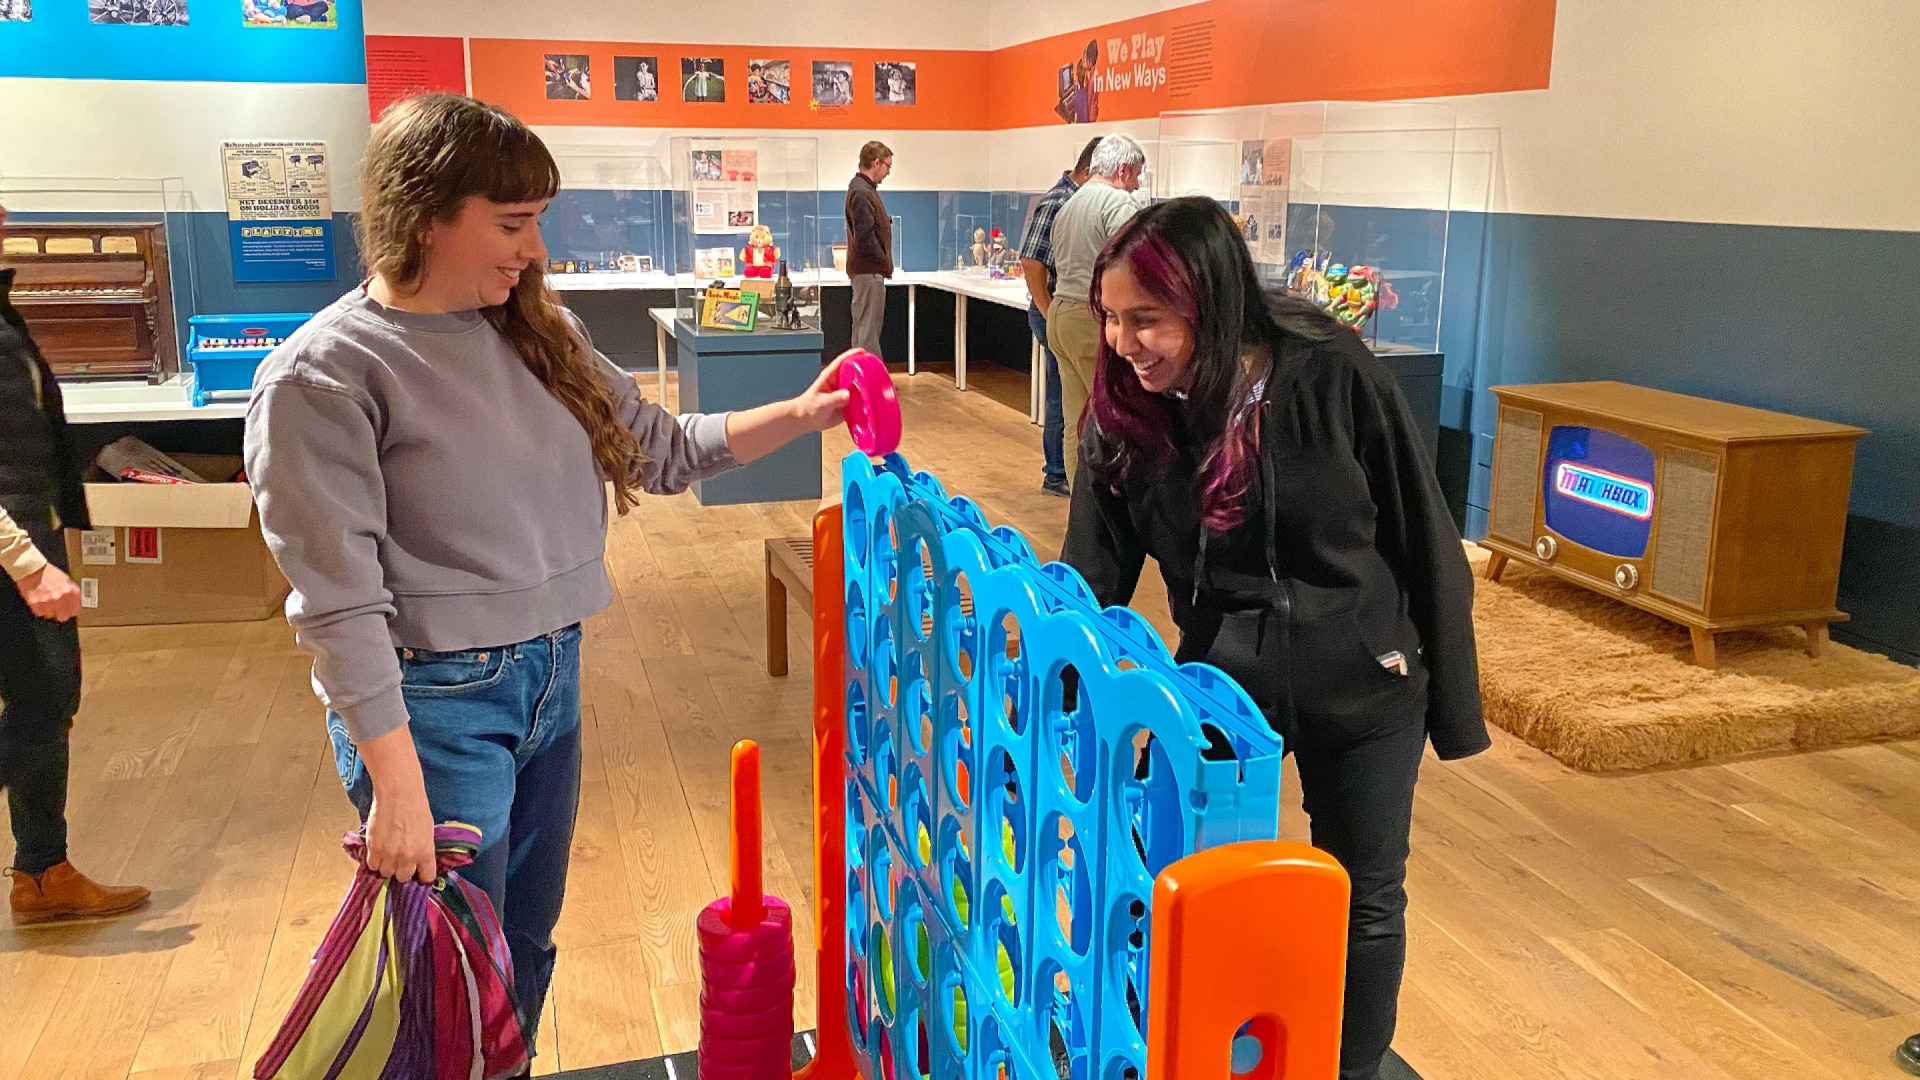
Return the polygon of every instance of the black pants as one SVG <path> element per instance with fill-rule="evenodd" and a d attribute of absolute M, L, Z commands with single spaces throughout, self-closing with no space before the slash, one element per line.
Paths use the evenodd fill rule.
<path fill-rule="evenodd" d="M 1366 646 L 1354 615 L 1341 611 L 1304 623 L 1258 609 L 1227 614 L 1204 653 L 1183 633 L 1180 659 L 1204 658 L 1240 682 L 1295 757 L 1314 846 L 1332 855 L 1350 875 L 1351 893 L 1340 1080 L 1374 1080 L 1393 1037 L 1405 958 L 1405 877 L 1415 785 L 1424 748 L 1429 674 L 1423 667 L 1410 623 L 1401 632 L 1410 666 L 1405 676 L 1389 672 L 1376 658 L 1380 650 Z"/>
<path fill-rule="evenodd" d="M 0 731 L 0 787 L 5 787 L 16 845 L 13 867 L 35 875 L 67 859 L 66 804 L 69 762 L 69 730 L 80 701 L 81 677 L 77 622 L 58 623 L 34 617 L 12 582 L 0 574 Z M 34 537 L 42 551 L 64 571 L 65 554 L 56 534 L 52 538 Z"/>
<path fill-rule="evenodd" d="M 1292 748 L 1300 776 L 1304 807 L 1311 821 L 1311 843 L 1335 857 L 1347 871 L 1352 884 L 1340 1080 L 1373 1080 L 1392 1041 L 1397 1019 L 1397 1003 L 1405 964 L 1407 895 L 1404 888 L 1415 784 L 1425 744 L 1425 694 L 1413 694 L 1401 706 L 1363 726 L 1323 726 L 1305 718 Z"/>

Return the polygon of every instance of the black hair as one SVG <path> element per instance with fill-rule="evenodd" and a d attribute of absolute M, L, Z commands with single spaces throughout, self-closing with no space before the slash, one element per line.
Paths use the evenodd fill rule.
<path fill-rule="evenodd" d="M 1312 342 L 1330 341 L 1343 327 L 1303 297 L 1265 290 L 1243 236 L 1223 206 L 1211 198 L 1195 195 L 1153 205 L 1139 212 L 1114 236 L 1096 262 L 1090 298 L 1097 321 L 1105 321 L 1101 282 L 1107 270 L 1125 264 L 1143 289 L 1167 305 L 1188 325 L 1192 337 L 1191 380 L 1186 390 L 1187 426 L 1202 449 L 1198 474 L 1203 519 L 1217 532 L 1234 528 L 1244 517 L 1242 502 L 1256 469 L 1259 434 L 1254 386 L 1267 372 L 1250 370 L 1244 359 L 1250 347 L 1267 345 L 1277 363 L 1283 341 L 1289 336 Z M 1088 411 L 1117 452 L 1112 459 L 1090 462 L 1096 475 L 1111 487 L 1164 474 L 1176 454 L 1162 400 L 1139 383 L 1128 363 L 1107 345 L 1103 334 Z"/>
<path fill-rule="evenodd" d="M 1090 169 L 1092 156 L 1104 136 L 1096 136 L 1088 141 L 1076 160 L 1073 172 L 1086 174 Z"/>

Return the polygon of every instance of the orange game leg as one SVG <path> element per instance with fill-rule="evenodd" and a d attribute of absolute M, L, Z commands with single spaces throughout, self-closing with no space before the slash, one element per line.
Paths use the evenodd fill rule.
<path fill-rule="evenodd" d="M 1147 1075 L 1154 1078 L 1241 1077 L 1257 1080 L 1335 1080 L 1338 1074 L 1350 885 L 1347 874 L 1330 855 L 1302 844 L 1253 840 L 1205 850 L 1171 864 L 1156 881 L 1152 906 Z M 1238 1073 L 1234 1069 L 1236 1035 L 1245 1025 L 1245 1040 L 1258 1041 L 1258 1064 Z"/>
<path fill-rule="evenodd" d="M 817 1050 L 814 1059 L 794 1075 L 801 1080 L 856 1080 L 858 1074 L 849 1034 L 845 983 L 847 966 L 844 935 L 846 886 L 844 753 L 845 675 L 845 604 L 842 506 L 835 504 L 820 511 L 814 518 L 814 619 L 813 623 L 814 677 L 814 925 L 817 980 Z"/>

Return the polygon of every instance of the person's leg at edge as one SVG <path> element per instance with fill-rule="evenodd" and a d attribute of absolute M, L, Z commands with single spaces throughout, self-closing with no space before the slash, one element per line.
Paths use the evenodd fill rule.
<path fill-rule="evenodd" d="M 58 623 L 33 617 L 16 594 L 0 601 L 0 606 L 19 609 L 0 612 L 0 702 L 0 785 L 6 788 L 16 848 L 12 868 L 20 874 L 40 875 L 67 859 L 67 825 L 65 813 L 68 782 L 70 729 L 80 687 L 78 637 L 74 622 Z"/>
<path fill-rule="evenodd" d="M 1063 444 L 1064 424 L 1061 383 L 1058 361 L 1048 342 L 1047 320 L 1036 307 L 1030 306 L 1027 313 L 1030 330 L 1040 345 L 1044 364 L 1045 401 L 1043 415 L 1043 487 L 1058 494 L 1068 494 Z"/>
<path fill-rule="evenodd" d="M 1098 346 L 1098 331 L 1094 324 L 1091 309 L 1086 306 L 1056 299 L 1050 313 L 1048 329 L 1050 347 L 1057 358 L 1062 394 L 1063 442 L 1064 462 L 1070 485 L 1077 472 L 1079 436 L 1082 420 L 1092 388 L 1092 373 Z"/>
<path fill-rule="evenodd" d="M 1327 730 L 1304 718 L 1295 752 L 1305 807 L 1311 821 L 1312 843 L 1335 857 L 1348 872 L 1352 884 L 1340 1080 L 1374 1080 L 1393 1038 L 1405 958 L 1405 874 L 1415 785 L 1424 748 L 1424 695 L 1416 695 L 1411 703 L 1362 732 Z"/>
<path fill-rule="evenodd" d="M 501 922 L 515 966 L 516 996 L 529 1023 L 536 1025 L 551 983 L 557 950 L 551 938 L 563 905 L 581 778 L 579 627 L 571 627 L 525 647 L 548 649 L 549 683 L 534 707 L 532 733 L 519 755 L 505 878 L 506 904 Z"/>
<path fill-rule="evenodd" d="M 61 623 L 34 616 L 10 580 L 0 575 L 0 719 L 0 786 L 6 789 L 11 827 L 16 842 L 11 875 L 10 906 L 13 919 L 22 925 L 123 914 L 143 906 L 150 892 L 138 886 L 102 886 L 84 876 L 68 861 L 66 808 L 70 761 L 70 732 L 81 698 L 81 657 L 77 621 Z M 57 533 L 34 536 L 54 566 L 66 569 L 65 553 Z"/>

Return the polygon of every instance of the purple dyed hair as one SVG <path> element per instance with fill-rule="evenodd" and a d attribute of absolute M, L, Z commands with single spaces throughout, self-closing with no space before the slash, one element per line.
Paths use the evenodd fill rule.
<path fill-rule="evenodd" d="M 1188 326 L 1193 344 L 1186 408 L 1187 429 L 1197 442 L 1200 517 L 1207 528 L 1222 533 L 1240 526 L 1246 517 L 1245 499 L 1256 471 L 1260 444 L 1260 409 L 1253 390 L 1265 372 L 1252 370 L 1244 360 L 1249 347 L 1278 344 L 1280 333 L 1243 239 L 1223 207 L 1207 197 L 1189 197 L 1157 204 L 1138 213 L 1111 239 L 1096 263 L 1090 304 L 1103 327 L 1108 313 L 1101 301 L 1102 280 L 1106 271 L 1124 264 L 1144 291 L 1163 303 Z M 1089 462 L 1097 477 L 1115 489 L 1164 476 L 1177 455 L 1165 399 L 1142 386 L 1127 362 L 1110 348 L 1102 331 L 1089 411 L 1115 455 L 1110 461 Z"/>

